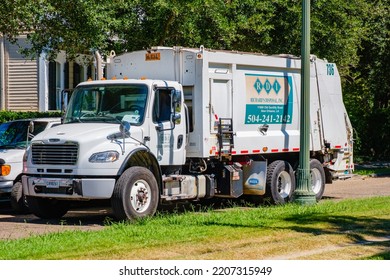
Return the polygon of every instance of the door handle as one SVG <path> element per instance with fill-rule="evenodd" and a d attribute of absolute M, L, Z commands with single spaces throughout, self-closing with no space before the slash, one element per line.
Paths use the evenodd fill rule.
<path fill-rule="evenodd" d="M 183 135 L 182 134 L 178 136 L 177 145 L 177 149 L 180 149 L 182 147 L 183 143 Z"/>

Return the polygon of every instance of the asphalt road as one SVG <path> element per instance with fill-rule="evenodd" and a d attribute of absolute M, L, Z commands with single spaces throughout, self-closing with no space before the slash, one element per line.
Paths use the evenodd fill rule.
<path fill-rule="evenodd" d="M 14 239 L 26 237 L 39 234 L 69 230 L 101 230 L 107 222 L 112 219 L 110 208 L 104 205 L 97 207 L 76 207 L 70 210 L 62 219 L 46 220 L 39 219 L 33 215 L 17 215 L 11 209 L 8 203 L 0 203 L 0 239 Z M 349 179 L 336 181 L 332 184 L 326 185 L 326 188 L 323 199 L 334 199 L 359 198 L 377 196 L 390 196 L 390 177 L 376 177 L 378 178 L 356 176 Z"/>

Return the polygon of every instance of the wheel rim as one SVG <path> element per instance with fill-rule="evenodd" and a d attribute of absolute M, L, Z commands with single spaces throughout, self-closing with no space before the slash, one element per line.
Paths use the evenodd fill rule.
<path fill-rule="evenodd" d="M 277 179 L 277 185 L 278 191 L 280 195 L 283 198 L 285 198 L 289 197 L 291 191 L 292 185 L 292 181 L 291 177 L 289 173 L 285 171 L 282 171 L 279 175 Z"/>
<path fill-rule="evenodd" d="M 311 172 L 311 181 L 312 189 L 315 194 L 318 194 L 320 191 L 322 187 L 322 179 L 321 172 L 317 169 L 312 169 Z"/>
<path fill-rule="evenodd" d="M 151 199 L 150 197 L 151 193 L 151 189 L 149 185 L 146 181 L 142 180 L 137 180 L 134 184 L 131 189 L 130 198 L 131 205 L 132 207 L 136 212 L 141 213 L 147 210 L 151 203 Z"/>

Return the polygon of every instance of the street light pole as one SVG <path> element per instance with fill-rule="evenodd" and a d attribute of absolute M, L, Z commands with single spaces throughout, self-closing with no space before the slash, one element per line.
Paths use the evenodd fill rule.
<path fill-rule="evenodd" d="M 302 0 L 302 30 L 301 53 L 301 101 L 300 124 L 300 143 L 299 166 L 297 172 L 298 173 L 297 180 L 297 187 L 293 196 L 293 201 L 294 201 L 300 204 L 312 204 L 316 203 L 315 195 L 311 187 L 310 162 L 310 0 Z"/>

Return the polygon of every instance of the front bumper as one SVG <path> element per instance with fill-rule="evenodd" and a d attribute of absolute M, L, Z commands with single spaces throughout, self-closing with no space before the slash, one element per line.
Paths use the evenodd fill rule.
<path fill-rule="evenodd" d="M 39 197 L 55 198 L 75 200 L 102 199 L 107 199 L 111 198 L 114 188 L 116 180 L 113 178 L 82 178 L 78 179 L 62 178 L 47 178 L 37 177 L 30 175 L 23 175 L 22 178 L 23 191 L 25 195 Z"/>

